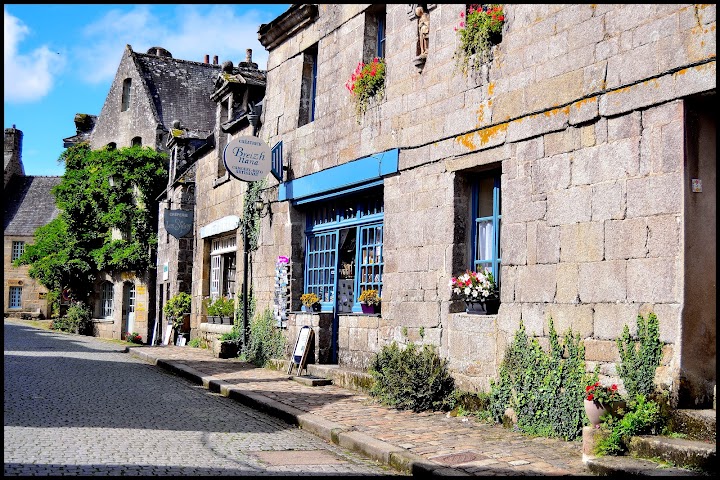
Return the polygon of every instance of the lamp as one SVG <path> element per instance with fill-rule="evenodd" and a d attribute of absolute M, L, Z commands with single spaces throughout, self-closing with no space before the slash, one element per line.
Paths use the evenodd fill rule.
<path fill-rule="evenodd" d="M 253 205 L 255 211 L 260 217 L 264 217 L 271 213 L 270 205 L 269 203 L 265 203 L 261 200 L 256 200 Z"/>

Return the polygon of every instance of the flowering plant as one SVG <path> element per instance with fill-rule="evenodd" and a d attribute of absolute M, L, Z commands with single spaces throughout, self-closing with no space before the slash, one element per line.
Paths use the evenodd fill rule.
<path fill-rule="evenodd" d="M 140 335 L 136 332 L 126 332 L 125 337 L 127 342 L 129 342 L 138 344 L 142 344 L 142 340 L 141 335 Z"/>
<path fill-rule="evenodd" d="M 467 74 L 471 59 L 473 60 L 473 68 L 489 60 L 491 48 L 493 44 L 492 37 L 496 37 L 502 33 L 502 29 L 505 19 L 504 12 L 501 4 L 473 4 L 468 7 L 467 16 L 464 11 L 460 13 L 460 24 L 455 29 L 459 36 L 459 43 L 456 53 L 457 64 L 463 73 Z"/>
<path fill-rule="evenodd" d="M 310 307 L 314 305 L 319 302 L 320 298 L 314 293 L 306 293 L 301 295 L 301 303 L 307 307 Z"/>
<path fill-rule="evenodd" d="M 480 302 L 488 299 L 497 297 L 497 287 L 492 272 L 485 267 L 482 271 L 476 272 L 468 270 L 463 274 L 452 278 L 450 282 L 450 286 L 454 294 L 459 296 L 463 300 L 467 302 Z"/>
<path fill-rule="evenodd" d="M 586 386 L 586 400 L 593 401 L 605 405 L 614 402 L 623 401 L 622 397 L 619 392 L 616 384 L 613 384 L 609 387 L 601 385 L 599 381 L 593 384 Z"/>
<path fill-rule="evenodd" d="M 367 290 L 363 290 L 359 297 L 359 301 L 367 305 L 380 305 L 381 299 L 378 294 L 378 291 L 374 289 L 369 289 Z"/>
<path fill-rule="evenodd" d="M 368 63 L 359 62 L 355 70 L 351 75 L 345 86 L 354 97 L 356 109 L 356 113 L 359 118 L 368 109 L 369 100 L 375 96 L 378 100 L 382 99 L 384 92 L 384 85 L 386 66 L 384 58 L 375 57 L 372 62 Z"/>

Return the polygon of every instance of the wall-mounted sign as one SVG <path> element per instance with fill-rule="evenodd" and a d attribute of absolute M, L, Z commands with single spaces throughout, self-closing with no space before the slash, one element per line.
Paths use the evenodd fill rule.
<path fill-rule="evenodd" d="M 692 192 L 695 193 L 701 193 L 702 191 L 702 183 L 701 179 L 693 179 L 691 180 Z"/>
<path fill-rule="evenodd" d="M 164 209 L 164 225 L 167 232 L 176 238 L 181 238 L 191 231 L 193 224 L 193 211 Z"/>
<path fill-rule="evenodd" d="M 8 280 L 8 286 L 23 286 L 23 280 Z"/>
<path fill-rule="evenodd" d="M 165 262 L 162 267 L 162 279 L 164 280 L 168 280 L 169 276 L 169 267 L 168 262 Z"/>
<path fill-rule="evenodd" d="M 266 143 L 254 136 L 240 136 L 230 141 L 224 150 L 223 157 L 224 163 L 227 170 L 230 175 L 240 180 L 247 181 L 257 181 L 263 179 L 269 172 L 271 168 L 271 149 Z"/>

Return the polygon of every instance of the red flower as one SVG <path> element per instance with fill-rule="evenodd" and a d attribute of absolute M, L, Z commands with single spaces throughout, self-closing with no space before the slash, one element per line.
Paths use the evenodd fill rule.
<path fill-rule="evenodd" d="M 590 385 L 588 386 L 586 386 L 586 392 L 589 392 L 594 389 L 594 387 Z"/>
<path fill-rule="evenodd" d="M 594 397 L 593 394 L 588 394 L 587 399 L 587 400 L 592 401 Z"/>
<path fill-rule="evenodd" d="M 616 391 L 618 388 L 616 384 L 612 384 L 610 388 L 612 391 Z"/>

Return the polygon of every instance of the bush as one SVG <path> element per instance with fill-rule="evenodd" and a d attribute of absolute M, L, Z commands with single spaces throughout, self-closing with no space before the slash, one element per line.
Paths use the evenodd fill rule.
<path fill-rule="evenodd" d="M 178 329 L 183 326 L 184 314 L 191 312 L 191 296 L 185 292 L 180 292 L 169 299 L 162 309 L 168 319 L 173 323 L 173 328 Z"/>
<path fill-rule="evenodd" d="M 201 339 L 199 337 L 195 337 L 189 341 L 187 345 L 190 347 L 197 348 L 203 348 L 204 346 Z"/>
<path fill-rule="evenodd" d="M 597 373 L 591 374 L 585 372 L 585 352 L 579 336 L 569 331 L 564 335 L 564 345 L 560 343 L 551 318 L 549 324 L 550 351 L 546 353 L 540 346 L 537 339 L 528 337 L 522 322 L 500 366 L 498 382 L 491 381 L 490 408 L 494 421 L 507 423 L 504 412 L 511 407 L 517 416 L 517 427 L 527 434 L 551 437 L 560 437 L 566 440 L 573 440 L 581 435 L 583 426 L 587 420 L 584 410 L 585 386 L 597 381 Z"/>
<path fill-rule="evenodd" d="M 68 309 L 65 317 L 57 318 L 53 321 L 52 329 L 80 334 L 92 334 L 92 329 L 91 310 L 82 302 L 74 302 Z"/>
<path fill-rule="evenodd" d="M 619 419 L 608 417 L 601 426 L 604 434 L 597 443 L 595 451 L 596 455 L 617 455 L 628 451 L 628 444 L 632 436 L 647 434 L 658 434 L 663 427 L 663 420 L 660 407 L 656 402 L 649 400 L 643 394 L 639 394 L 627 402 L 626 413 Z"/>
<path fill-rule="evenodd" d="M 272 310 L 266 308 L 263 312 L 255 316 L 249 324 L 248 344 L 243 347 L 241 354 L 248 361 L 258 366 L 263 367 L 269 359 L 284 357 L 285 351 L 285 338 L 281 330 L 276 327 L 276 322 Z"/>
<path fill-rule="evenodd" d="M 133 343 L 136 344 L 142 344 L 142 339 L 141 335 L 136 332 L 126 332 L 125 337 L 127 342 Z"/>
<path fill-rule="evenodd" d="M 633 397 L 638 394 L 649 396 L 655 392 L 655 386 L 654 381 L 656 370 L 660 364 L 662 356 L 662 343 L 659 338 L 659 323 L 656 315 L 651 312 L 646 319 L 639 315 L 637 317 L 637 337 L 630 337 L 629 326 L 625 325 L 621 337 L 617 339 L 617 345 L 621 361 L 618 367 L 618 373 L 629 396 Z"/>
<path fill-rule="evenodd" d="M 421 349 L 411 342 L 403 349 L 394 341 L 391 345 L 385 345 L 372 361 L 369 371 L 374 380 L 370 393 L 383 403 L 402 410 L 411 410 L 416 412 L 447 409 L 452 406 L 452 394 L 454 390 L 454 380 L 447 369 L 447 360 L 439 357 L 434 347 L 424 344 Z"/>

